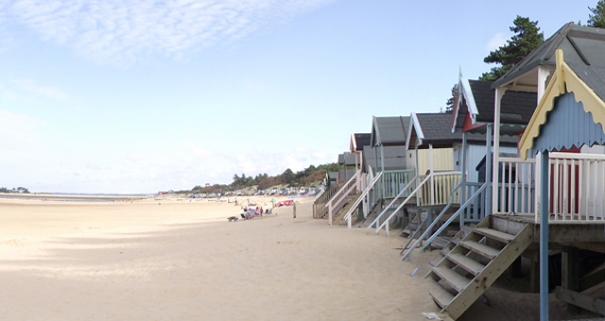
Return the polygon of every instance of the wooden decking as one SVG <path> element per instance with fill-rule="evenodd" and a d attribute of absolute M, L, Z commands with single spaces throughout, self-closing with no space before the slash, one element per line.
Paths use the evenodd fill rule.
<path fill-rule="evenodd" d="M 553 223 L 549 224 L 549 237 L 551 250 L 558 250 L 565 247 L 574 247 L 601 253 L 605 253 L 605 222 L 601 221 L 592 221 L 590 222 L 575 222 L 572 224 L 563 224 Z M 532 243 L 534 243 L 533 249 L 539 244 L 540 226 L 540 222 L 536 223 L 534 215 L 513 215 L 493 214 L 493 216 L 500 218 L 499 222 L 510 222 L 507 224 L 528 224 L 532 232 Z"/>

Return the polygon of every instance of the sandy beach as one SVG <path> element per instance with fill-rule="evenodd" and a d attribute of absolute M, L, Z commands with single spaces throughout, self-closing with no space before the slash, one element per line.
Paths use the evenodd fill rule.
<path fill-rule="evenodd" d="M 351 232 L 340 227 L 329 228 L 324 221 L 313 221 L 310 211 L 310 198 L 299 203 L 297 220 L 291 218 L 291 208 L 278 208 L 276 216 L 230 223 L 224 218 L 239 213 L 239 207 L 229 203 L 152 200 L 106 204 L 1 200 L 0 215 L 3 223 L 0 227 L 0 283 L 0 315 L 6 320 L 391 320 L 423 320 L 420 312 L 436 310 L 422 287 L 424 282 L 408 277 L 414 265 L 401 263 L 398 256 L 401 239 L 394 237 L 377 237 L 359 230 Z"/>

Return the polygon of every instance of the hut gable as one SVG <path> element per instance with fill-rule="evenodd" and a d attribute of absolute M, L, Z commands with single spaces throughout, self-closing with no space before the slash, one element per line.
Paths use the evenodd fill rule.
<path fill-rule="evenodd" d="M 568 123 L 556 125 L 563 127 L 548 130 L 550 135 L 559 135 L 567 126 L 571 125 L 572 120 L 564 119 L 560 120 L 560 116 L 549 116 L 553 112 L 566 114 L 570 117 L 575 117 L 576 125 L 587 126 L 586 131 L 578 130 L 579 127 L 575 127 L 571 130 L 566 132 L 573 137 L 567 139 L 563 145 L 560 140 L 556 149 L 575 147 L 580 142 L 587 144 L 598 143 L 600 139 L 599 135 L 591 135 L 590 130 L 596 130 L 595 124 L 602 128 L 605 123 L 605 103 L 603 97 L 605 97 L 605 68 L 587 64 L 588 60 L 582 63 L 576 62 L 569 64 L 565 61 L 562 50 L 557 50 L 557 67 L 535 112 L 519 144 L 521 157 L 527 157 L 529 151 L 538 148 L 554 147 L 554 140 L 549 142 L 544 138 L 547 134 L 541 130 L 552 127 L 547 125 L 550 121 Z M 582 116 L 577 111 L 590 115 Z M 541 146 L 534 145 L 539 141 Z M 603 43 L 605 51 L 605 37 Z M 591 79 L 587 83 L 585 79 Z M 565 95 L 570 93 L 574 95 Z"/>

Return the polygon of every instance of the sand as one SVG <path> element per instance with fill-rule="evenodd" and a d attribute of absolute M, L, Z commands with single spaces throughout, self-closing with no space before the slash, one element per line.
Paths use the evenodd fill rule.
<path fill-rule="evenodd" d="M 420 272 L 414 277 L 409 276 L 416 265 L 399 261 L 400 238 L 373 235 L 359 229 L 350 231 L 342 227 L 329 228 L 324 220 L 312 220 L 309 199 L 298 205 L 298 219 L 292 220 L 290 208 L 278 209 L 278 215 L 242 222 L 228 223 L 225 217 L 239 214 L 239 208 L 233 204 L 202 201 L 159 201 L 155 200 L 98 204 L 44 201 L 2 200 L 0 206 L 0 315 L 2 320 L 319 320 L 423 320 L 421 312 L 437 311 L 426 292 L 426 284 Z"/>

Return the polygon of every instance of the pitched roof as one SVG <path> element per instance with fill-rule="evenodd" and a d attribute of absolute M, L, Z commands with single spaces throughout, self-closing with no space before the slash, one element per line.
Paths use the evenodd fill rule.
<path fill-rule="evenodd" d="M 371 139 L 371 134 L 369 133 L 354 133 L 352 137 L 352 143 L 355 145 L 351 146 L 352 151 L 353 150 L 358 151 L 363 151 L 363 146 L 370 145 Z"/>
<path fill-rule="evenodd" d="M 501 122 L 512 124 L 527 124 L 531 118 L 537 104 L 537 95 L 534 93 L 514 91 L 507 91 L 503 97 L 501 103 Z M 476 80 L 469 80 L 470 87 L 475 101 L 478 113 L 476 120 L 481 122 L 494 123 L 494 105 L 495 91 L 492 87 L 492 82 Z"/>
<path fill-rule="evenodd" d="M 371 144 L 376 145 L 406 145 L 407 125 L 409 122 L 409 117 L 399 116 L 393 116 L 391 117 L 374 117 L 371 138 Z"/>
<path fill-rule="evenodd" d="M 406 161 L 406 151 L 404 146 L 384 146 L 383 149 L 385 170 L 397 170 L 405 168 Z M 364 162 L 364 166 L 368 166 L 380 170 L 380 164 L 377 164 L 377 154 L 380 158 L 380 147 L 364 146 L 363 154 Z"/>
<path fill-rule="evenodd" d="M 563 50 L 556 50 L 556 69 L 532 118 L 520 141 L 519 146 L 520 155 L 525 158 L 534 147 L 541 149 L 558 149 L 562 146 L 566 148 L 602 143 L 602 132 L 605 127 L 605 101 L 603 93 L 605 85 L 605 57 L 600 58 L 593 52 L 581 62 L 572 60 L 568 62 L 564 55 Z M 571 105 L 581 107 L 583 113 L 573 114 L 577 109 L 570 108 Z M 556 114 L 549 115 L 556 107 L 560 111 Z M 601 42 L 601 47 L 605 49 L 605 38 Z M 550 121 L 558 125 L 548 126 Z M 559 135 L 565 131 L 568 135 Z M 573 92 L 573 95 L 566 95 Z"/>
<path fill-rule="evenodd" d="M 603 86 L 605 79 L 605 59 L 603 59 L 603 52 L 605 52 L 605 29 L 580 26 L 573 23 L 568 23 L 563 26 L 542 44 L 516 65 L 506 74 L 494 82 L 491 87 L 495 88 L 504 85 L 540 66 L 555 66 L 555 53 L 557 49 L 562 49 L 564 53 L 566 62 L 578 75 L 582 80 L 592 88 L 602 99 L 605 98 L 605 86 Z"/>
<path fill-rule="evenodd" d="M 450 147 L 454 142 L 461 141 L 462 136 L 459 131 L 452 133 L 451 129 L 451 125 L 453 114 L 449 113 L 417 113 L 412 116 L 413 120 L 413 130 L 421 141 L 418 147 L 425 147 L 432 143 L 436 147 Z"/>

